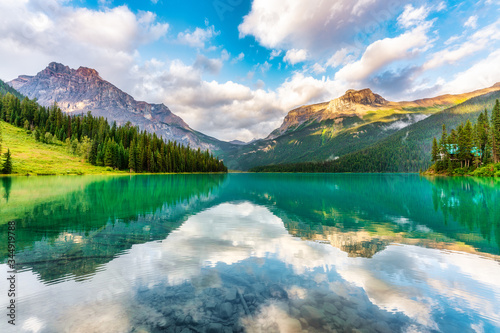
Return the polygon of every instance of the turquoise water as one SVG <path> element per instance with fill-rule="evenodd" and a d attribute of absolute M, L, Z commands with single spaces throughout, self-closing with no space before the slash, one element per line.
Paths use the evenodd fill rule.
<path fill-rule="evenodd" d="M 447 178 L 429 179 L 413 175 L 353 175 L 230 174 L 226 175 L 194 175 L 35 177 L 0 178 L 0 254 L 0 307 L 6 309 L 0 324 L 0 332 L 362 332 L 500 332 L 500 182 L 491 179 Z M 16 326 L 8 325 L 7 308 L 11 298 L 7 297 L 9 269 L 7 265 L 8 223 L 15 224 L 16 298 Z"/>

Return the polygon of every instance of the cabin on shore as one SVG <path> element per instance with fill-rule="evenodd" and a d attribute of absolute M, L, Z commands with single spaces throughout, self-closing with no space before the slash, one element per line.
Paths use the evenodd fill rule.
<path fill-rule="evenodd" d="M 447 144 L 446 147 L 448 155 L 449 156 L 451 160 L 458 160 L 458 155 L 459 151 L 458 146 L 457 144 Z M 474 146 L 471 150 L 471 155 L 472 153 L 474 157 L 475 156 L 481 157 L 482 155 L 481 150 Z M 440 160 L 444 160 L 446 156 L 442 153 L 440 153 Z"/>

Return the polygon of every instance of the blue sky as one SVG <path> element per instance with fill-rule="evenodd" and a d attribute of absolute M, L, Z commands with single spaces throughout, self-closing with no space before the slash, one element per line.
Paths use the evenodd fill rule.
<path fill-rule="evenodd" d="M 266 135 L 279 126 L 287 112 L 300 105 L 326 101 L 340 96 L 348 89 L 369 88 L 390 100 L 411 100 L 447 93 L 460 93 L 490 86 L 500 81 L 500 25 L 498 0 L 464 1 L 447 1 L 325 0 L 312 3 L 304 0 L 207 0 L 201 1 L 157 0 L 129 1 L 107 0 L 20 0 L 16 1 L 0 1 L 0 79 L 10 80 L 21 74 L 35 74 L 54 60 L 75 68 L 85 66 L 97 69 L 100 75 L 137 99 L 165 104 L 195 129 L 224 140 L 240 139 L 245 141 Z"/>

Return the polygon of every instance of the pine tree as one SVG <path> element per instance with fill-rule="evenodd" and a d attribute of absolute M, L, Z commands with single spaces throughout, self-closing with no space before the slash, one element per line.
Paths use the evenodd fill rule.
<path fill-rule="evenodd" d="M 97 163 L 98 145 L 98 144 L 97 140 L 93 140 L 88 159 L 89 163 L 93 164 L 91 165 L 96 165 Z"/>
<path fill-rule="evenodd" d="M 441 163 L 438 163 L 437 167 L 437 171 L 439 171 L 445 167 L 445 162 L 449 159 L 448 148 L 448 137 L 446 127 L 443 123 L 442 128 L 442 133 L 441 137 L 439 141 L 439 151 L 442 157 L 442 159 Z"/>
<path fill-rule="evenodd" d="M 473 157 L 471 151 L 472 153 L 473 145 L 473 131 L 471 121 L 467 120 L 465 125 L 463 128 L 463 158 L 464 164 L 466 167 L 470 166 L 470 161 L 471 161 Z"/>
<path fill-rule="evenodd" d="M 500 162 L 500 104 L 498 98 L 492 111 L 491 120 L 490 132 L 492 151 L 494 164 Z"/>
<path fill-rule="evenodd" d="M 4 174 L 11 174 L 12 172 L 12 165 L 10 149 L 8 149 L 8 150 L 5 154 L 5 161 L 3 165 L 2 172 Z"/>
<path fill-rule="evenodd" d="M 129 154 L 128 167 L 130 170 L 130 172 L 134 172 L 137 170 L 136 157 L 137 153 L 135 144 L 135 140 L 132 140 L 129 150 Z"/>
<path fill-rule="evenodd" d="M 432 149 L 432 156 L 431 161 L 433 162 L 437 162 L 439 159 L 439 150 L 437 141 L 435 137 L 433 138 Z"/>
<path fill-rule="evenodd" d="M 113 166 L 114 163 L 112 142 L 108 139 L 104 149 L 104 165 L 107 166 Z"/>

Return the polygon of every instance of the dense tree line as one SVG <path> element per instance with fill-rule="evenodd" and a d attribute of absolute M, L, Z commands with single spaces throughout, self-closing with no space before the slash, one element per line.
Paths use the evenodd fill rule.
<path fill-rule="evenodd" d="M 434 136 L 431 154 L 431 159 L 434 163 L 433 167 L 436 172 L 446 171 L 451 174 L 457 168 L 475 169 L 482 165 L 500 162 L 500 104 L 498 98 L 489 118 L 486 108 L 478 117 L 474 126 L 468 119 L 465 123 L 461 123 L 457 128 L 453 129 L 448 133 L 445 125 L 442 126 L 442 133 L 439 142 Z"/>
<path fill-rule="evenodd" d="M 165 142 L 162 138 L 145 131 L 141 131 L 130 123 L 120 126 L 114 122 L 110 125 L 105 117 L 93 117 L 90 111 L 86 114 L 76 115 L 69 115 L 65 113 L 55 104 L 50 107 L 39 106 L 37 101 L 26 98 L 21 99 L 9 92 L 0 97 L 0 119 L 18 127 L 22 127 L 38 141 L 50 144 L 55 140 L 59 140 L 65 143 L 71 153 L 79 155 L 93 165 L 105 166 L 120 170 L 130 169 L 131 172 L 227 172 L 225 165 L 208 151 L 195 150 L 172 141 Z"/>

